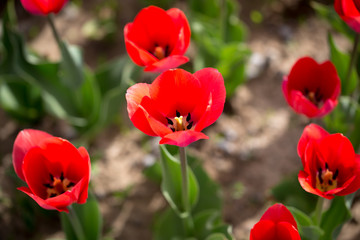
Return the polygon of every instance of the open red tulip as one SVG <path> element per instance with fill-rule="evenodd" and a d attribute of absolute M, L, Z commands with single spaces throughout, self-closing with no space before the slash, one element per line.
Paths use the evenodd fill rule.
<path fill-rule="evenodd" d="M 360 2 L 357 0 L 335 0 L 334 5 L 335 10 L 342 19 L 342 20 L 346 22 L 348 26 L 352 28 L 355 32 L 360 33 Z"/>
<path fill-rule="evenodd" d="M 340 93 L 341 83 L 334 65 L 329 60 L 319 65 L 313 58 L 305 57 L 298 60 L 293 67 L 289 75 L 284 77 L 284 80 L 282 84 L 282 89 L 286 100 L 296 113 L 303 114 L 310 118 L 318 117 L 322 117 L 330 112 L 337 105 L 338 101 L 337 99 Z"/>
<path fill-rule="evenodd" d="M 283 205 L 278 203 L 272 206 L 264 213 L 259 222 L 255 224 L 250 233 L 250 240 L 300 240 L 300 236 L 297 229 L 297 224 L 294 218 L 289 210 Z"/>
<path fill-rule="evenodd" d="M 18 176 L 27 183 L 28 187 L 22 187 L 18 188 L 36 201 L 39 205 L 45 209 L 62 211 L 68 212 L 67 207 L 73 203 L 77 203 L 81 204 L 86 202 L 88 195 L 88 186 L 90 178 L 90 158 L 85 148 L 81 147 L 77 149 L 68 141 L 58 137 L 54 137 L 44 132 L 37 130 L 27 129 L 20 132 L 15 141 L 13 151 L 13 165 Z"/>
<path fill-rule="evenodd" d="M 141 10 L 137 15 L 134 22 L 126 24 L 124 28 L 124 34 L 126 49 L 131 59 L 139 66 L 145 66 L 145 71 L 162 72 L 169 69 L 177 67 L 189 61 L 189 59 L 184 55 L 189 45 L 191 32 L 186 16 L 182 11 L 176 8 L 173 8 L 166 11 L 160 8 L 154 6 L 150 6 Z"/>
<path fill-rule="evenodd" d="M 134 85 L 127 90 L 126 97 L 128 114 L 135 127 L 148 135 L 161 137 L 160 144 L 165 144 L 176 145 L 180 147 L 184 147 L 195 141 L 209 138 L 201 132 L 205 128 L 215 122 L 222 112 L 224 107 L 226 94 L 223 77 L 216 69 L 210 68 L 205 68 L 193 74 L 181 69 L 168 70 L 156 78 L 152 84 L 140 83 Z"/>
<path fill-rule="evenodd" d="M 324 198 L 331 199 L 336 195 L 341 196 L 353 193 L 360 188 L 360 155 L 355 154 L 352 144 L 346 137 L 338 133 L 334 134 L 330 134 L 316 124 L 309 124 L 304 130 L 298 144 L 298 153 L 301 159 L 304 169 L 305 170 L 299 172 L 298 177 L 300 184 L 305 191 L 315 194 Z"/>
<path fill-rule="evenodd" d="M 51 13 L 58 13 L 64 6 L 68 1 L 69 0 L 21 0 L 21 2 L 24 8 L 29 12 L 36 15 L 47 15 Z"/>

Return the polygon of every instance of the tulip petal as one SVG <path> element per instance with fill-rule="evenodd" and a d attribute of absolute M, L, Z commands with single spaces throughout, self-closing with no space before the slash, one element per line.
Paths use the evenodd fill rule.
<path fill-rule="evenodd" d="M 281 222 L 287 222 L 294 226 L 297 230 L 297 224 L 294 218 L 289 210 L 282 204 L 275 204 L 269 208 L 268 209 L 263 215 L 260 220 L 261 221 L 266 220 L 270 220 L 276 223 Z"/>
<path fill-rule="evenodd" d="M 275 223 L 269 220 L 263 220 L 265 221 L 260 221 L 254 225 L 255 226 L 251 229 L 250 236 L 250 240 L 265 240 L 263 239 L 272 240 L 277 240 L 276 237 Z"/>
<path fill-rule="evenodd" d="M 309 124 L 309 125 L 305 127 L 298 143 L 297 152 L 301 159 L 304 159 L 305 150 L 307 145 L 308 145 L 309 141 L 318 141 L 326 136 L 330 135 L 329 134 L 329 133 L 319 126 L 315 124 Z M 303 166 L 305 165 L 303 162 Z"/>
<path fill-rule="evenodd" d="M 23 161 L 25 156 L 30 149 L 36 146 L 46 139 L 52 137 L 51 135 L 45 132 L 38 130 L 29 129 L 25 129 L 20 132 L 17 136 L 14 143 L 13 148 L 12 157 L 13 161 L 13 165 L 16 173 L 24 182 L 25 178 L 22 171 Z"/>
<path fill-rule="evenodd" d="M 172 69 L 177 67 L 188 62 L 189 60 L 189 58 L 185 56 L 177 55 L 172 55 L 170 56 L 165 58 L 158 61 L 152 63 L 146 64 L 144 65 L 147 65 L 144 71 L 153 72 L 163 72 L 169 69 Z"/>
<path fill-rule="evenodd" d="M 47 15 L 50 13 L 58 13 L 64 6 L 68 1 L 69 0 L 21 0 L 21 2 L 24 8 L 29 12 L 33 14 L 40 15 Z"/>
<path fill-rule="evenodd" d="M 180 69 L 175 69 L 173 70 L 169 70 L 163 73 L 158 77 L 153 82 L 150 87 L 150 95 L 153 100 L 155 105 L 158 107 L 158 111 L 164 116 L 171 117 L 175 117 L 177 111 L 179 111 L 182 115 L 186 115 L 194 110 L 196 106 L 203 103 L 203 101 L 206 97 L 206 93 L 203 88 L 199 80 L 190 73 L 184 70 Z"/>
<path fill-rule="evenodd" d="M 311 183 L 310 184 L 309 176 L 306 172 L 302 171 L 300 171 L 298 175 L 298 179 L 301 186 L 304 190 L 308 192 L 319 196 L 325 198 L 329 199 L 333 199 L 335 197 L 332 195 L 328 195 L 313 187 Z"/>
<path fill-rule="evenodd" d="M 279 222 L 276 226 L 276 240 L 301 240 L 298 230 L 293 225 L 288 222 Z"/>
<path fill-rule="evenodd" d="M 154 63 L 158 61 L 158 59 L 153 55 L 144 49 L 140 47 L 132 41 L 125 39 L 125 43 L 126 49 L 130 57 L 137 65 L 142 66 L 146 66 Z"/>
<path fill-rule="evenodd" d="M 194 142 L 201 139 L 208 139 L 208 135 L 207 137 L 204 133 L 190 130 L 186 131 L 180 131 L 168 134 L 163 137 L 162 138 L 159 143 L 161 144 L 165 144 L 174 145 L 181 147 L 185 147 Z"/>
<path fill-rule="evenodd" d="M 201 117 L 197 123 L 195 127 L 195 131 L 200 131 L 210 125 L 214 123 L 219 117 L 222 114 L 225 102 L 226 96 L 226 92 L 223 78 L 221 74 L 217 69 L 209 68 L 205 68 L 194 73 L 194 76 L 198 78 L 202 86 L 202 91 L 207 92 L 208 100 L 206 103 L 205 113 L 203 113 Z M 195 119 L 199 117 L 197 116 L 199 112 L 195 110 L 193 114 Z M 203 106 L 199 104 L 200 108 L 200 111 L 202 111 Z"/>
<path fill-rule="evenodd" d="M 174 23 L 177 32 L 179 33 L 178 40 L 172 52 L 171 51 L 171 55 L 181 55 L 185 53 L 188 47 L 189 46 L 191 33 L 189 24 L 187 19 L 185 15 L 181 10 L 176 8 L 173 8 L 166 11 L 167 13 L 172 19 Z"/>

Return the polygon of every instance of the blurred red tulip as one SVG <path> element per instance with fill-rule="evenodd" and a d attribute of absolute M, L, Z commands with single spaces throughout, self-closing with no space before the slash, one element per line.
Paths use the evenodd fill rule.
<path fill-rule="evenodd" d="M 21 0 L 21 2 L 24 8 L 29 12 L 36 15 L 47 15 L 51 13 L 58 13 L 64 6 L 68 1 L 69 0 Z"/>
<path fill-rule="evenodd" d="M 269 208 L 263 215 L 258 223 L 255 224 L 250 233 L 250 240 L 300 240 L 300 236 L 297 229 L 297 224 L 294 218 L 291 213 L 284 205 L 280 204 L 275 204 Z"/>
<path fill-rule="evenodd" d="M 348 26 L 358 33 L 360 33 L 360 1 L 356 0 L 335 0 L 334 5 L 335 10 L 342 19 L 344 21 L 348 24 Z"/>
<path fill-rule="evenodd" d="M 86 202 L 88 194 L 88 187 L 90 176 L 90 158 L 85 148 L 81 147 L 77 149 L 68 141 L 58 137 L 54 137 L 44 132 L 37 130 L 27 129 L 20 132 L 15 141 L 13 151 L 13 165 L 18 176 L 27 183 L 28 187 L 22 187 L 18 188 L 36 201 L 39 205 L 45 209 L 62 211 L 68 212 L 67 206 L 73 203 L 77 203 L 81 204 Z"/>
<path fill-rule="evenodd" d="M 205 68 L 193 74 L 181 69 L 168 70 L 155 79 L 152 84 L 139 83 L 134 85 L 128 89 L 126 94 L 128 114 L 135 127 L 147 134 L 151 136 L 161 136 L 160 144 L 165 144 L 176 145 L 180 147 L 184 147 L 195 141 L 209 138 L 201 132 L 204 128 L 214 123 L 221 114 L 224 106 L 226 94 L 223 77 L 216 69 L 209 68 Z"/>
<path fill-rule="evenodd" d="M 284 80 L 282 86 L 283 93 L 288 104 L 292 107 L 294 111 L 300 114 L 303 114 L 310 118 L 318 117 L 322 117 L 330 112 L 337 105 L 338 101 L 337 99 L 340 93 L 341 85 L 337 72 L 333 64 L 329 61 L 319 64 L 311 58 L 305 57 L 298 60 L 293 67 L 289 75 L 284 77 Z"/>
<path fill-rule="evenodd" d="M 360 155 L 355 154 L 352 144 L 346 137 L 341 134 L 330 134 L 316 124 L 309 124 L 304 130 L 298 144 L 298 154 L 301 158 L 304 170 L 299 172 L 298 177 L 300 183 L 304 190 L 313 194 L 315 194 L 324 198 L 331 199 L 336 195 L 342 196 L 353 193 L 360 188 Z"/>
<path fill-rule="evenodd" d="M 173 8 L 166 11 L 160 8 L 154 6 L 150 6 L 141 10 L 138 14 L 133 22 L 126 25 L 124 29 L 124 34 L 126 49 L 131 59 L 139 66 L 145 66 L 145 71 L 162 72 L 169 69 L 177 67 L 189 61 L 189 59 L 184 55 L 190 43 L 190 36 L 191 34 L 189 24 L 186 17 L 182 11 L 176 8 Z"/>

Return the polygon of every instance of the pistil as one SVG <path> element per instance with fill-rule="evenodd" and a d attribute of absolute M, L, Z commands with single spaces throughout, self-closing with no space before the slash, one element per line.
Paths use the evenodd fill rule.
<path fill-rule="evenodd" d="M 154 56 L 160 60 L 164 58 L 165 58 L 166 54 L 166 50 L 162 47 L 161 46 L 157 46 L 156 48 L 155 46 L 154 53 L 153 52 Z"/>
<path fill-rule="evenodd" d="M 319 107 L 323 100 L 323 96 L 320 92 L 320 90 L 318 87 L 315 92 L 313 91 L 309 91 L 306 87 L 304 91 L 304 96 L 315 105 L 318 107 Z"/>
<path fill-rule="evenodd" d="M 55 197 L 67 191 L 71 190 L 75 183 L 71 182 L 71 181 L 64 177 L 63 173 L 61 173 L 60 177 L 55 177 L 51 174 L 50 173 L 50 178 L 51 182 L 50 183 L 42 184 L 47 188 L 46 190 L 47 194 L 47 198 Z"/>
<path fill-rule="evenodd" d="M 166 116 L 166 119 L 168 123 L 168 127 L 174 132 L 179 131 L 190 130 L 193 126 L 193 121 L 191 121 L 191 115 L 189 112 L 188 114 L 186 117 L 186 118 L 179 113 L 181 112 L 176 111 L 176 116 L 173 118 L 167 118 Z"/>
<path fill-rule="evenodd" d="M 327 162 L 325 165 L 325 169 L 319 168 L 318 171 L 316 178 L 316 188 L 323 192 L 326 192 L 334 189 L 337 188 L 337 179 L 339 172 L 338 168 L 335 172 L 335 173 L 330 170 L 329 170 Z"/>

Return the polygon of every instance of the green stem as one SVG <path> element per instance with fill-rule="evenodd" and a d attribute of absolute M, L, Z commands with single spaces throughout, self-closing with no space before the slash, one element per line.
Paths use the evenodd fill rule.
<path fill-rule="evenodd" d="M 348 86 L 349 88 L 349 83 L 352 71 L 353 71 L 354 65 L 355 65 L 358 53 L 358 47 L 360 39 L 360 34 L 358 33 L 356 33 L 354 41 L 353 48 L 351 53 L 351 57 L 350 64 L 349 64 L 346 76 L 344 83 L 344 89 L 346 93 Z"/>
<path fill-rule="evenodd" d="M 71 204 L 69 207 L 68 205 L 69 213 L 67 214 L 69 221 L 70 221 L 75 232 L 76 236 L 78 240 L 86 240 L 84 232 L 80 221 L 75 211 L 72 206 Z"/>
<path fill-rule="evenodd" d="M 15 1 L 12 0 L 7 3 L 7 16 L 9 20 L 8 22 L 10 27 L 14 28 L 16 25 L 17 24 L 15 7 Z"/>
<path fill-rule="evenodd" d="M 179 147 L 180 161 L 181 166 L 182 186 L 182 196 L 183 206 L 185 213 L 184 218 L 183 216 L 185 231 L 187 235 L 191 234 L 193 230 L 193 222 L 191 216 L 191 212 L 189 200 L 188 195 L 188 187 L 189 183 L 188 180 L 189 178 L 187 168 L 187 160 L 186 151 L 185 147 Z"/>
<path fill-rule="evenodd" d="M 182 180 L 182 197 L 184 210 L 188 213 L 190 209 L 189 210 L 188 193 L 188 181 L 187 162 L 186 151 L 185 147 L 179 147 L 180 159 L 181 168 Z"/>
<path fill-rule="evenodd" d="M 54 16 L 53 14 L 49 14 L 47 18 L 51 28 L 53 34 L 60 48 L 62 42 L 60 37 L 56 29 L 54 21 Z"/>
<path fill-rule="evenodd" d="M 323 198 L 319 196 L 316 206 L 315 211 L 315 224 L 318 226 L 320 226 L 322 213 L 324 201 L 324 198 Z"/>

